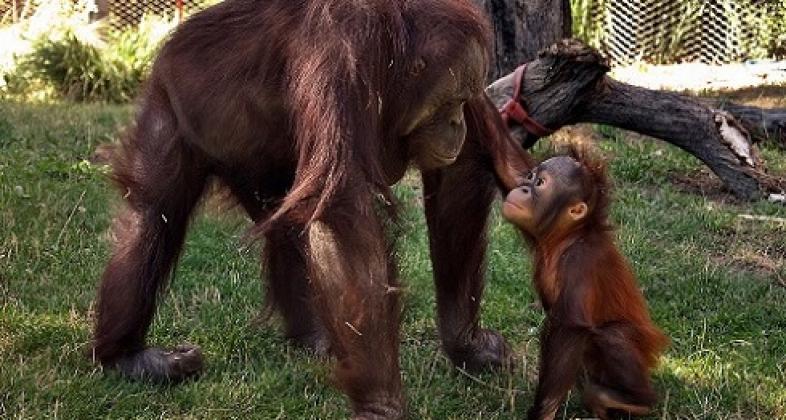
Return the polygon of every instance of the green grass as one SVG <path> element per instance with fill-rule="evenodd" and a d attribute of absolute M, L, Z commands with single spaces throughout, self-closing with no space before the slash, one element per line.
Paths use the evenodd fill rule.
<path fill-rule="evenodd" d="M 275 323 L 259 322 L 262 298 L 256 247 L 245 246 L 240 239 L 247 225 L 242 216 L 209 211 L 197 219 L 188 239 L 186 252 L 152 329 L 149 341 L 164 345 L 187 342 L 201 345 L 207 356 L 206 372 L 199 380 L 169 387 L 129 382 L 112 373 L 104 373 L 86 358 L 97 279 L 108 256 L 106 229 L 119 197 L 110 187 L 101 168 L 85 163 L 100 143 L 111 140 L 132 114 L 128 106 L 0 103 L 0 418 L 173 418 L 343 418 L 348 414 L 343 397 L 329 386 L 329 364 L 298 351 L 278 336 Z M 677 150 L 654 142 L 635 142 L 614 129 L 603 129 L 603 148 L 609 156 L 618 194 L 612 212 L 622 250 L 630 258 L 651 306 L 654 319 L 673 340 L 654 377 L 663 399 L 655 413 L 656 418 L 736 419 L 786 418 L 786 271 L 786 225 L 740 220 L 739 213 L 786 217 L 786 208 L 765 202 L 749 204 L 689 194 L 672 181 L 678 175 L 701 176 L 699 163 Z M 530 282 L 529 257 L 513 229 L 496 216 L 491 222 L 487 291 L 483 305 L 483 324 L 503 331 L 520 356 L 515 372 L 470 377 L 452 368 L 439 351 L 434 322 L 434 299 L 418 183 L 409 181 L 396 189 L 404 205 L 399 255 L 402 279 L 406 285 L 401 364 L 412 418 L 459 419 L 521 418 L 532 401 L 537 362 L 537 330 L 542 320 Z M 784 153 L 765 149 L 764 154 L 774 172 L 786 173 Z M 575 395 L 558 417 L 586 416 Z"/>

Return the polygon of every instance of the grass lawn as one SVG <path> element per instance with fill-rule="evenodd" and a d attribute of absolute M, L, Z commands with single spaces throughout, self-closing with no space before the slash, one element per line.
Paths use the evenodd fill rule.
<path fill-rule="evenodd" d="M 256 248 L 240 242 L 247 223 L 241 214 L 206 211 L 194 222 L 176 278 L 167 292 L 150 335 L 149 342 L 165 345 L 188 342 L 202 346 L 207 358 L 206 372 L 199 380 L 171 387 L 129 382 L 92 364 L 84 355 L 90 338 L 96 283 L 108 255 L 106 229 L 120 196 L 107 183 L 102 168 L 86 163 L 98 144 L 111 140 L 131 115 L 130 107 L 68 104 L 37 105 L 0 102 L 0 418 L 335 418 L 348 416 L 344 398 L 329 386 L 329 365 L 290 346 L 276 333 L 276 322 L 260 321 L 262 294 Z M 640 141 L 617 130 L 605 128 L 595 130 L 610 161 L 617 192 L 612 214 L 621 248 L 633 264 L 656 321 L 673 340 L 654 377 L 662 399 L 653 417 L 709 419 L 786 418 L 786 223 L 751 220 L 739 217 L 744 214 L 786 218 L 786 207 L 765 202 L 739 203 L 722 193 L 696 160 L 672 147 L 651 141 Z M 402 334 L 402 366 L 411 418 L 458 419 L 522 418 L 532 400 L 537 370 L 537 331 L 544 316 L 534 303 L 529 256 L 514 230 L 496 216 L 492 219 L 483 324 L 503 331 L 521 359 L 515 372 L 470 376 L 452 368 L 438 348 L 434 319 L 434 298 L 417 177 L 412 175 L 396 191 L 404 205 L 399 256 L 402 280 L 407 286 Z M 786 174 L 786 153 L 765 147 L 763 154 L 773 172 Z M 558 418 L 586 416 L 574 394 Z"/>

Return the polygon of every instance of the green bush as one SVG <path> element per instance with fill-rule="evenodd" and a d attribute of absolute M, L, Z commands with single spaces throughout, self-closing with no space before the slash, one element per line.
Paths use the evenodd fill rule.
<path fill-rule="evenodd" d="M 746 6 L 732 23 L 739 26 L 739 30 L 746 34 L 743 38 L 741 49 L 749 56 L 745 58 L 786 58 L 786 0 L 771 0 L 762 4 L 753 0 L 745 0 L 742 5 Z"/>
<path fill-rule="evenodd" d="M 126 102 L 134 97 L 148 73 L 158 47 L 173 26 L 173 22 L 159 18 L 144 18 L 139 26 L 120 31 L 109 31 L 99 43 L 81 36 L 72 28 L 65 28 L 56 36 L 46 35 L 33 40 L 30 53 L 17 58 L 16 69 L 5 77 L 7 89 L 13 93 L 22 95 L 41 88 L 50 89 L 59 96 L 76 101 Z"/>
<path fill-rule="evenodd" d="M 604 10 L 608 0 L 571 0 L 571 9 L 573 36 L 597 48 L 601 46 L 601 43 L 604 36 Z"/>
<path fill-rule="evenodd" d="M 33 42 L 33 52 L 21 59 L 19 66 L 21 74 L 50 85 L 59 93 L 66 97 L 78 100 L 90 99 L 107 95 L 107 76 L 110 75 L 98 49 L 93 46 L 79 40 L 74 33 L 67 31 L 61 39 L 55 40 L 42 38 Z"/>

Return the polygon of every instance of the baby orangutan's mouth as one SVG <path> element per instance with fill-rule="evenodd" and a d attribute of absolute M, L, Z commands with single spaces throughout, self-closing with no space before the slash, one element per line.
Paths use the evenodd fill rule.
<path fill-rule="evenodd" d="M 524 210 L 520 205 L 515 203 L 515 202 L 506 199 L 503 205 L 504 206 L 511 206 L 518 210 Z"/>
<path fill-rule="evenodd" d="M 527 195 L 522 190 L 518 189 L 514 189 L 509 192 L 505 198 L 505 203 L 510 205 L 519 210 L 525 210 L 527 203 L 528 199 Z"/>

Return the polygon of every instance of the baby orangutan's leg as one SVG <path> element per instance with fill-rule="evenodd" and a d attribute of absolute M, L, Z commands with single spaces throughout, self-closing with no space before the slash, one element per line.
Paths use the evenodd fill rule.
<path fill-rule="evenodd" d="M 648 414 L 658 398 L 652 387 L 648 370 L 640 359 L 637 347 L 633 343 L 635 328 L 626 322 L 597 328 L 593 334 L 592 345 L 585 359 L 585 366 L 589 375 L 584 384 L 584 404 L 602 419 L 609 418 L 609 411 L 621 411 L 630 415 L 639 416 Z"/>
<path fill-rule="evenodd" d="M 648 406 L 632 404 L 625 401 L 616 391 L 589 381 L 584 384 L 583 401 L 584 405 L 596 416 L 602 420 L 609 419 L 609 410 L 616 410 L 625 412 L 635 416 L 643 416 L 649 414 L 651 410 Z"/>

